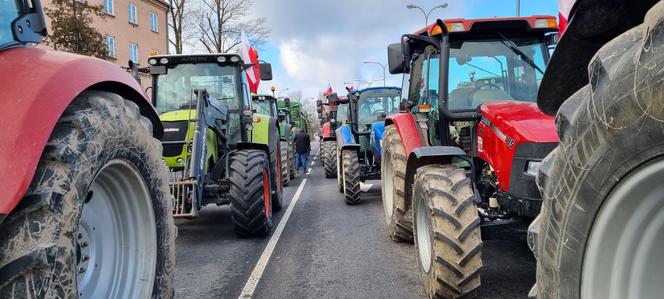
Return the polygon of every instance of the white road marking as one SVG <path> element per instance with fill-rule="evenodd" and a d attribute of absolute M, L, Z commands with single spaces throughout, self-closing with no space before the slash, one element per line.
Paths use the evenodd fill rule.
<path fill-rule="evenodd" d="M 310 174 L 312 168 L 310 168 L 308 169 L 306 174 Z"/>
<path fill-rule="evenodd" d="M 311 164 L 311 166 L 314 166 L 315 162 L 314 160 Z"/>
<path fill-rule="evenodd" d="M 303 189 L 307 181 L 306 177 L 301 183 L 282 218 L 264 250 L 245 285 L 239 297 L 240 298 L 250 298 L 252 297 L 266 267 L 280 237 L 290 217 L 294 207 L 299 200 Z"/>

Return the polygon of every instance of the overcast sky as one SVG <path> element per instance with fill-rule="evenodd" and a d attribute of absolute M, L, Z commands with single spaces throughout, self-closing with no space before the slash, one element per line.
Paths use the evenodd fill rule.
<path fill-rule="evenodd" d="M 327 88 L 329 82 L 335 91 L 343 91 L 345 82 L 357 79 L 368 81 L 375 80 L 374 86 L 382 85 L 383 70 L 380 66 L 361 63 L 365 61 L 376 61 L 387 64 L 386 49 L 388 44 L 398 42 L 401 35 L 405 33 L 411 33 L 425 26 L 424 16 L 420 10 L 410 10 L 405 7 L 409 3 L 414 3 L 427 10 L 444 2 L 419 0 L 411 1 L 389 0 L 339 0 L 335 1 L 297 0 L 255 0 L 253 15 L 266 17 L 271 33 L 268 43 L 262 46 L 259 53 L 261 59 L 272 63 L 274 76 L 273 81 L 261 82 L 260 92 L 269 92 L 271 86 L 275 86 L 278 91 L 287 88 L 281 95 L 301 90 L 304 98 L 317 97 L 319 93 Z M 469 18 L 503 16 L 514 16 L 516 12 L 516 0 L 448 0 L 448 8 L 435 10 L 428 19 L 430 24 L 437 18 Z M 557 0 L 521 0 L 521 16 L 537 14 L 557 15 Z M 387 72 L 387 85 L 401 86 L 401 76 L 392 76 Z"/>

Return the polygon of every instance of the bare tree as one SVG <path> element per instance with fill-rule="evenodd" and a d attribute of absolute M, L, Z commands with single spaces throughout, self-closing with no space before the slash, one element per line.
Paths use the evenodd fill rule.
<path fill-rule="evenodd" d="M 185 10 L 188 6 L 184 5 L 189 2 L 185 0 L 169 0 L 169 18 L 169 26 L 171 29 L 172 39 L 169 35 L 169 42 L 174 48 L 174 52 L 177 54 L 183 54 L 183 30 L 185 26 Z"/>
<path fill-rule="evenodd" d="M 265 24 L 266 19 L 262 17 L 250 20 L 245 20 L 247 13 L 253 5 L 253 1 L 245 0 L 201 0 L 202 5 L 198 13 L 198 22 L 197 26 L 200 33 L 199 40 L 209 53 L 226 53 L 234 49 L 240 42 L 240 35 L 243 29 L 249 37 L 250 43 L 254 46 L 259 46 L 269 37 L 270 31 Z"/>

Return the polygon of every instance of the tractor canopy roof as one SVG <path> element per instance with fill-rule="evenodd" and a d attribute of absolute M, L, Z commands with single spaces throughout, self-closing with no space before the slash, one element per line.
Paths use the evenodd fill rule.
<path fill-rule="evenodd" d="M 400 91 L 401 89 L 402 88 L 392 86 L 388 86 L 386 87 L 370 87 L 358 90 L 352 90 L 352 92 L 353 94 L 360 93 L 367 91 L 374 90 L 386 90 L 384 89 L 391 90 L 396 90 Z M 341 96 L 340 99 L 342 98 Z M 346 98 L 347 100 L 347 97 Z"/>
<path fill-rule="evenodd" d="M 242 58 L 237 54 L 215 53 L 217 54 L 185 54 L 161 55 L 151 56 L 148 60 L 148 64 L 152 66 L 186 64 L 210 63 L 231 64 L 244 64 Z"/>
<path fill-rule="evenodd" d="M 276 98 L 269 94 L 252 94 L 252 97 L 253 99 L 264 100 L 276 101 Z"/>
<path fill-rule="evenodd" d="M 448 32 L 451 40 L 458 39 L 463 39 L 480 37 L 487 34 L 494 35 L 497 31 L 504 35 L 521 34 L 529 34 L 542 35 L 552 32 L 556 32 L 558 28 L 556 21 L 556 17 L 547 15 L 532 15 L 534 16 L 522 17 L 486 18 L 472 19 L 457 18 L 444 20 Z M 414 34 L 433 36 L 438 36 L 442 34 L 441 28 L 435 23 L 419 30 Z"/>

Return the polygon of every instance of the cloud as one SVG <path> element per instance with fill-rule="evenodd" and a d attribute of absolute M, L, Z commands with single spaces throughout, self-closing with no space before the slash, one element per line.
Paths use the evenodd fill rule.
<path fill-rule="evenodd" d="M 270 41 L 278 52 L 278 61 L 271 61 L 275 66 L 275 80 L 272 84 L 288 87 L 290 91 L 302 90 L 305 97 L 315 97 L 331 83 L 335 91 L 343 91 L 344 82 L 357 79 L 370 81 L 383 78 L 383 71 L 378 65 L 364 65 L 362 61 L 375 61 L 386 64 L 387 45 L 398 41 L 402 34 L 412 32 L 424 26 L 424 17 L 420 11 L 405 9 L 407 2 L 388 0 L 367 0 L 363 1 L 349 0 L 325 1 L 275 0 L 258 0 L 255 4 L 254 15 L 267 17 L 268 27 L 272 30 Z M 453 0 L 447 9 L 439 9 L 431 14 L 430 22 L 439 17 L 459 16 L 463 8 L 462 0 Z M 387 85 L 401 85 L 401 76 L 391 76 L 387 73 Z M 442 3 L 432 1 L 414 1 L 426 9 Z M 383 80 L 377 80 L 375 84 L 381 86 Z"/>

